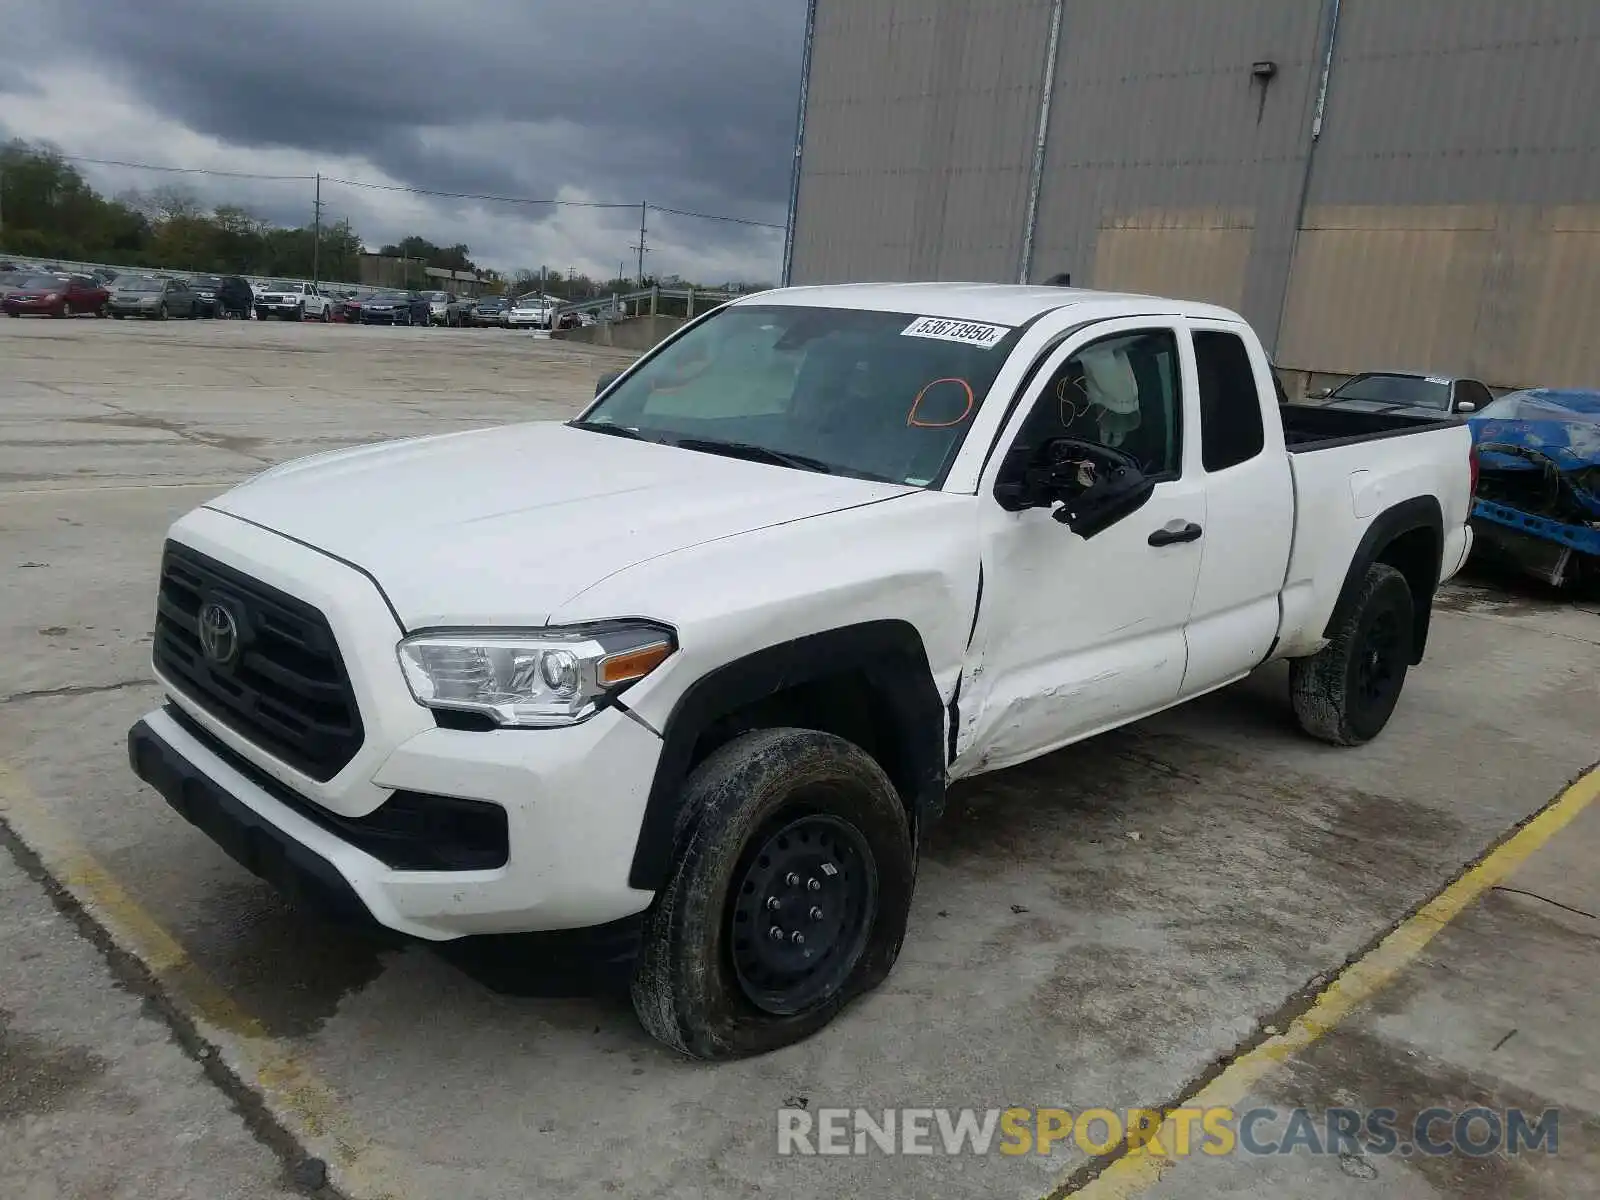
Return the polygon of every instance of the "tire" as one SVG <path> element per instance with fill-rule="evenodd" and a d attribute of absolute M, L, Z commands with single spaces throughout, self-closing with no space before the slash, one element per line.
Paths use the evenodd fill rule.
<path fill-rule="evenodd" d="M 1415 602 L 1405 577 L 1393 567 L 1380 563 L 1370 566 L 1358 594 L 1325 648 L 1315 655 L 1290 662 L 1290 692 L 1295 715 L 1302 729 L 1313 737 L 1336 745 L 1353 746 L 1368 742 L 1383 730 L 1396 707 L 1413 654 Z"/>
<path fill-rule="evenodd" d="M 114 313 L 110 315 L 112 315 L 113 319 L 120 321 L 125 319 L 125 314 L 119 313 Z"/>
<path fill-rule="evenodd" d="M 158 306 L 155 319 L 162 321 L 167 321 L 169 314 L 167 304 L 163 303 Z"/>
<path fill-rule="evenodd" d="M 96 309 L 95 313 L 96 319 L 106 319 L 110 314 L 108 304 L 103 304 Z"/>
<path fill-rule="evenodd" d="M 331 306 L 325 304 L 321 311 L 320 322 L 326 324 L 331 323 L 332 316 L 331 311 Z"/>
<path fill-rule="evenodd" d="M 59 319 L 71 318 L 74 314 L 70 302 L 64 301 L 59 311 L 54 315 Z"/>
<path fill-rule="evenodd" d="M 902 801 L 881 768 L 862 748 L 831 734 L 793 727 L 749 732 L 722 746 L 697 767 L 685 784 L 673 876 L 648 912 L 630 993 L 640 1022 L 656 1039 L 695 1059 L 722 1060 L 760 1054 L 801 1041 L 828 1024 L 847 1003 L 886 979 L 904 940 L 915 876 L 914 846 Z M 775 946 L 754 939 L 756 926 L 770 919 Z M 806 929 L 812 931 L 812 948 L 800 949 Z"/>
<path fill-rule="evenodd" d="M 305 317 L 305 310 L 303 306 L 299 306 L 294 312 L 291 319 L 297 323 L 303 321 Z"/>

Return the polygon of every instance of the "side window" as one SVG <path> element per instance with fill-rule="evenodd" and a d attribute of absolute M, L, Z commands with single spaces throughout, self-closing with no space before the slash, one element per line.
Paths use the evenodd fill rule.
<path fill-rule="evenodd" d="M 1175 477 L 1181 473 L 1181 384 L 1176 333 L 1167 328 L 1112 335 L 1078 349 L 1048 381 L 1018 436 L 1013 452 L 1030 452 L 1052 438 L 1069 437 L 1096 443 L 1134 455 L 1147 475 Z"/>
<path fill-rule="evenodd" d="M 1260 396 L 1249 355 L 1241 337 L 1223 331 L 1196 331 L 1194 337 L 1201 418 L 1202 464 L 1207 472 L 1219 471 L 1254 458 L 1265 448 Z"/>

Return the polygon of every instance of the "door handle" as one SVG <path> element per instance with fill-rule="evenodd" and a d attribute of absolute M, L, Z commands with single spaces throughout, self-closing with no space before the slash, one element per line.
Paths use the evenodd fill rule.
<path fill-rule="evenodd" d="M 1150 546 L 1159 547 L 1198 540 L 1202 535 L 1203 529 L 1198 523 L 1174 521 L 1150 534 L 1147 540 Z"/>

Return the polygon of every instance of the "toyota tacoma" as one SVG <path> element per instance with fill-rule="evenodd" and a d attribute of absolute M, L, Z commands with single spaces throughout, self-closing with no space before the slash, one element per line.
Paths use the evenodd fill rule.
<path fill-rule="evenodd" d="M 1264 348 L 1239 315 L 1206 304 L 1052 287 L 909 284 L 788 288 L 739 299 L 691 322 L 613 379 L 578 417 L 343 449 L 271 468 L 175 522 L 161 562 L 152 660 L 166 697 L 129 731 L 132 768 L 186 818 L 288 895 L 425 940 L 542 930 L 628 971 L 636 1013 L 651 1034 L 688 1055 L 718 1060 L 766 1051 L 810 1035 L 890 972 L 906 935 L 919 846 L 954 780 L 1008 767 L 1221 688 L 1273 660 L 1289 660 L 1289 705 L 1308 735 L 1348 747 L 1378 736 L 1424 651 L 1435 590 L 1470 550 L 1471 436 L 1459 420 L 1282 407 Z"/>

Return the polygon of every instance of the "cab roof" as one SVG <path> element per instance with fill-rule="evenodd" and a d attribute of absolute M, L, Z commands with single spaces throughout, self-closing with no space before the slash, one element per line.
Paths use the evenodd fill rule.
<path fill-rule="evenodd" d="M 735 301 L 740 304 L 774 304 L 883 311 L 1018 326 L 1048 312 L 1081 307 L 1085 319 L 1123 315 L 1184 315 L 1237 322 L 1243 319 L 1231 310 L 1205 303 L 1078 288 L 980 283 L 861 283 L 791 287 L 758 293 Z"/>

